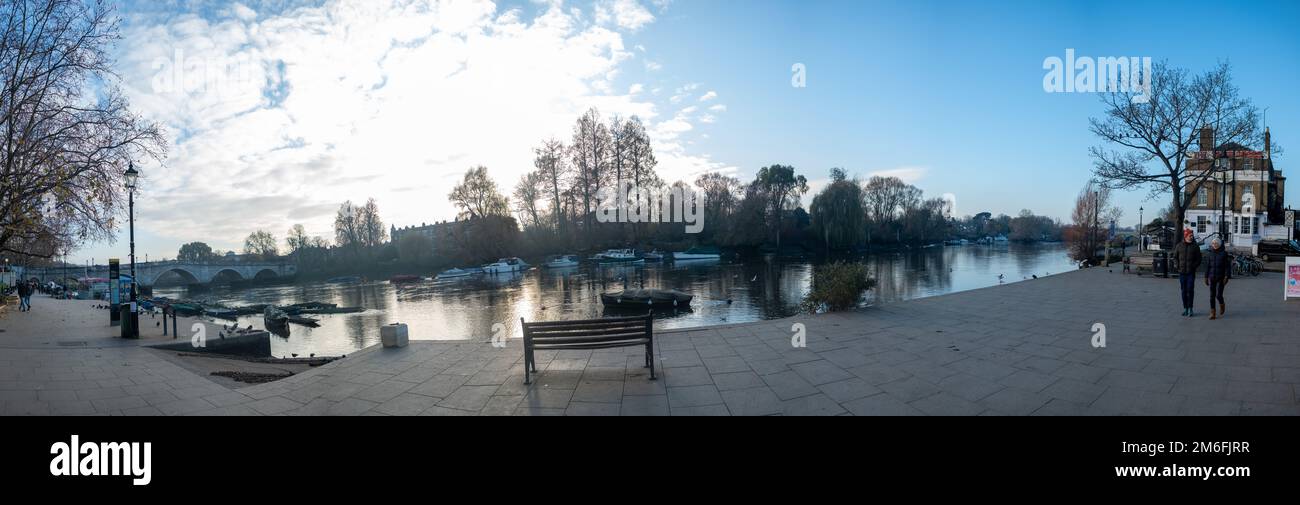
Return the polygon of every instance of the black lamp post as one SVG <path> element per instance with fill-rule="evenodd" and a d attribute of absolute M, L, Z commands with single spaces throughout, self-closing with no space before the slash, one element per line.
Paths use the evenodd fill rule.
<path fill-rule="evenodd" d="M 135 265 L 134 233 L 133 196 L 136 188 L 139 173 L 134 168 L 133 163 L 129 163 L 128 169 L 124 174 L 125 184 L 128 191 L 130 258 L 131 281 L 130 292 L 130 309 L 131 331 L 123 337 L 132 338 L 139 338 L 137 299 L 138 281 L 137 281 Z"/>

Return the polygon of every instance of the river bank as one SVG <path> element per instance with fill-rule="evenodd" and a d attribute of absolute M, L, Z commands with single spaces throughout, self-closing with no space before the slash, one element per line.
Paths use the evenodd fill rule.
<path fill-rule="evenodd" d="M 400 349 L 366 348 L 343 359 L 276 382 L 226 389 L 139 346 L 90 349 L 61 347 L 29 349 L 0 346 L 0 413 L 51 413 L 90 408 L 92 413 L 370 415 L 1300 415 L 1300 337 L 1291 328 L 1300 316 L 1300 303 L 1280 301 L 1281 275 L 1271 274 L 1234 280 L 1226 295 L 1231 308 L 1225 318 L 1209 322 L 1201 308 L 1195 318 L 1180 317 L 1177 281 L 1123 274 L 1120 269 L 1093 268 L 1014 283 L 881 305 L 849 312 L 656 332 L 657 381 L 650 381 L 639 350 L 537 352 L 538 374 L 531 385 L 523 385 L 520 340 L 510 337 L 503 348 L 492 346 L 489 333 L 470 333 L 461 341 L 419 341 Z M 161 384 L 162 400 L 147 399 L 149 384 Z M 1095 347 L 1098 322 L 1105 327 L 1105 347 Z M 0 338 L 9 340 L 9 318 L 0 321 Z M 806 346 L 792 345 L 792 336 L 801 328 Z"/>

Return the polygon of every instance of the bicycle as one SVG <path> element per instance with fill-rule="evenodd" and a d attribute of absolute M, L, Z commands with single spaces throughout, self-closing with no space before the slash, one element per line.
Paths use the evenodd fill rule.
<path fill-rule="evenodd" d="M 1262 272 L 1262 262 L 1256 258 L 1243 255 L 1239 255 L 1234 258 L 1232 266 L 1232 272 L 1234 276 L 1241 277 L 1246 275 L 1257 276 Z"/>

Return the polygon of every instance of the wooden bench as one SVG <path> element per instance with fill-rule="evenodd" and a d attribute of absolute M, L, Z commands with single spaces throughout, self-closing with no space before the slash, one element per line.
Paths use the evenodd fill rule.
<path fill-rule="evenodd" d="M 1141 276 L 1143 269 L 1154 274 L 1153 265 L 1154 257 L 1150 255 L 1137 255 L 1129 257 L 1129 261 L 1132 271 L 1138 275 Z"/>
<path fill-rule="evenodd" d="M 581 350 L 636 346 L 645 345 L 645 366 L 650 369 L 650 380 L 657 380 L 653 364 L 653 329 L 651 315 L 610 318 L 584 320 L 540 322 L 529 323 L 520 318 L 523 331 L 525 370 L 525 384 L 530 384 L 530 372 L 537 373 L 534 351 L 538 349 L 548 350 Z"/>

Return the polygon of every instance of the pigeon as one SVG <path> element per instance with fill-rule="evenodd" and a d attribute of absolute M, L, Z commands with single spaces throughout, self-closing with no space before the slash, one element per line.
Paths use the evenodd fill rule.
<path fill-rule="evenodd" d="M 1032 277 L 1033 279 L 1037 279 L 1038 278 L 1036 274 L 1033 274 Z"/>
<path fill-rule="evenodd" d="M 294 353 L 291 353 L 291 356 L 295 358 L 298 357 L 298 354 Z"/>
<path fill-rule="evenodd" d="M 314 358 L 315 354 L 314 353 L 310 353 L 312 354 L 309 354 L 309 358 L 310 357 Z"/>
<path fill-rule="evenodd" d="M 1003 282 L 1004 276 L 1003 274 L 999 274 L 998 277 L 998 279 L 1000 283 Z"/>

